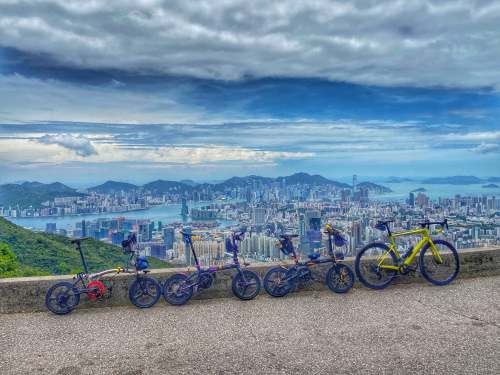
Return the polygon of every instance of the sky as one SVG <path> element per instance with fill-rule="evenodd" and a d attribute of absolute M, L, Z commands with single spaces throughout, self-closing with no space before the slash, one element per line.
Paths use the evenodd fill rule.
<path fill-rule="evenodd" d="M 354 174 L 374 179 L 383 176 L 448 176 L 455 175 L 500 176 L 500 3 L 496 1 L 251 1 L 143 1 L 0 0 L 0 183 L 30 180 L 46 182 L 59 181 L 78 187 L 111 179 L 140 183 L 157 179 L 209 181 L 252 174 L 280 176 L 302 171 L 339 179 Z"/>

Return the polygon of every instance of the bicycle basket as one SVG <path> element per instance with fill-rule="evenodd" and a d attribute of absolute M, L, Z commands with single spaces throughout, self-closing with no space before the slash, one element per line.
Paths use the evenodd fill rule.
<path fill-rule="evenodd" d="M 225 246 L 226 252 L 230 253 L 234 253 L 236 249 L 236 247 L 232 240 L 230 238 L 226 238 L 225 242 Z"/>
<path fill-rule="evenodd" d="M 335 246 L 340 247 L 344 246 L 347 244 L 347 240 L 341 233 L 337 232 L 335 232 L 333 236 Z"/>
<path fill-rule="evenodd" d="M 143 270 L 148 269 L 149 267 L 149 263 L 146 257 L 147 256 L 138 256 L 137 258 L 136 265 L 136 269 L 140 271 Z"/>

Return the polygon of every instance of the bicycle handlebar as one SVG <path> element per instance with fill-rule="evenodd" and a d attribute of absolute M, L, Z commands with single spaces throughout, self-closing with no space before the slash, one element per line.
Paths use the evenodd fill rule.
<path fill-rule="evenodd" d="M 418 223 L 422 228 L 426 228 L 425 227 L 429 228 L 431 224 L 432 225 L 438 225 L 444 228 L 449 229 L 448 221 L 446 217 L 443 221 L 436 221 L 430 222 L 432 221 L 427 220 L 423 222 Z"/>

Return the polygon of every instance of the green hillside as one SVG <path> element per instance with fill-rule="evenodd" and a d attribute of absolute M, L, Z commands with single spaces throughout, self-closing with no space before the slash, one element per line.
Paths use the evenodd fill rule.
<path fill-rule="evenodd" d="M 69 238 L 59 236 L 33 232 L 18 226 L 0 217 L 0 243 L 7 243 L 15 255 L 19 267 L 14 276 L 11 271 L 3 277 L 16 276 L 25 276 L 41 274 L 70 274 L 83 271 L 79 254 L 70 242 Z M 120 247 L 93 240 L 86 240 L 82 245 L 91 273 L 125 264 L 128 257 L 122 253 Z M 163 268 L 172 267 L 169 263 L 153 258 L 149 258 L 151 268 Z"/>
<path fill-rule="evenodd" d="M 10 184 L 0 185 L 0 206 L 10 206 L 14 207 L 18 205 L 24 208 L 31 206 L 36 208 L 41 207 L 41 204 L 46 201 L 52 201 L 55 197 L 76 196 L 83 196 L 84 194 L 78 192 L 74 189 L 60 183 L 45 184 L 37 182 L 25 182 L 21 184 Z"/>

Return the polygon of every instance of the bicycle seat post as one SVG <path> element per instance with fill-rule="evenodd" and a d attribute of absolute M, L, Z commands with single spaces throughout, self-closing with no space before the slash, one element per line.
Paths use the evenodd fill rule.
<path fill-rule="evenodd" d="M 89 274 L 88 266 L 84 255 L 81 246 L 81 242 L 82 241 L 79 240 L 75 241 L 76 247 L 78 250 L 80 254 L 81 258 L 85 273 L 88 274 Z"/>

